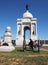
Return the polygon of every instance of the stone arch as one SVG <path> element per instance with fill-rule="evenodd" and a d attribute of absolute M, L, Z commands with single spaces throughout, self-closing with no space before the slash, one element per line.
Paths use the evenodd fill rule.
<path fill-rule="evenodd" d="M 30 39 L 26 40 L 28 39 L 25 39 L 25 32 L 26 30 L 30 30 L 30 38 L 31 36 L 31 30 L 30 26 L 24 26 L 24 39 L 23 44 L 23 48 L 27 47 L 26 46 L 29 42 L 28 43 L 29 40 Z"/>
<path fill-rule="evenodd" d="M 3 46 L 9 46 L 8 43 L 7 44 L 6 42 L 1 45 Z"/>
<path fill-rule="evenodd" d="M 30 32 L 30 36 L 31 34 L 31 30 L 29 26 L 25 26 L 24 29 L 24 41 L 25 39 L 25 34 L 26 30 L 29 30 Z"/>

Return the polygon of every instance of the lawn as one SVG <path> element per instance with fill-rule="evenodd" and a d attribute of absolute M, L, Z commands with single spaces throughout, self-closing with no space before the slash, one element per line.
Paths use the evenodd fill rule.
<path fill-rule="evenodd" d="M 46 51 L 41 51 L 39 52 L 35 51 L 25 50 L 24 52 L 21 50 L 19 50 L 15 49 L 14 51 L 10 52 L 0 52 L 0 65 L 48 65 L 48 52 Z"/>

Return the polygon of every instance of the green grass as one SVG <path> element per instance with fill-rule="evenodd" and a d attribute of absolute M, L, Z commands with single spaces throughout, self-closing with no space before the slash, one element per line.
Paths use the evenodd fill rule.
<path fill-rule="evenodd" d="M 20 49 L 18 48 L 17 50 L 17 47 L 14 51 L 10 52 L 0 52 L 0 65 L 48 65 L 48 52 L 46 51 L 42 51 L 38 52 L 37 50 L 35 51 L 25 50 L 23 53 L 22 49 Z"/>
<path fill-rule="evenodd" d="M 32 54 L 48 54 L 48 51 L 42 51 L 38 52 L 38 50 L 33 50 L 33 51 L 29 49 L 24 50 L 24 51 L 23 53 L 23 48 L 19 49 L 21 48 L 15 48 L 15 50 L 9 53 L 13 53 L 18 55 L 19 54 L 23 55 L 21 54 L 25 55 L 23 54 L 27 55 Z"/>

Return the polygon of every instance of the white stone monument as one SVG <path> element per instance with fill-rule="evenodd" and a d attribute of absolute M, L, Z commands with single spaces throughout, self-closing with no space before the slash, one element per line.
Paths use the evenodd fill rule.
<path fill-rule="evenodd" d="M 4 36 L 4 43 L 7 43 L 10 47 L 12 44 L 12 36 L 11 31 L 11 27 L 8 26 L 7 28 L 6 26 L 6 30 Z"/>
<path fill-rule="evenodd" d="M 2 42 L 2 46 L 0 46 L 0 51 L 3 52 L 10 52 L 14 50 L 15 50 L 15 48 L 12 44 L 12 36 L 11 31 L 11 27 L 8 26 L 6 29 L 4 36 L 4 40 L 3 38 L 4 41 Z"/>
<path fill-rule="evenodd" d="M 30 31 L 30 38 L 34 41 L 38 39 L 37 34 L 37 18 L 34 18 L 32 14 L 29 12 L 28 7 L 26 7 L 26 11 L 23 15 L 23 17 L 19 19 L 17 19 L 17 29 L 16 42 L 16 46 L 22 46 L 23 45 L 23 41 L 25 37 L 25 32 L 28 28 Z"/>

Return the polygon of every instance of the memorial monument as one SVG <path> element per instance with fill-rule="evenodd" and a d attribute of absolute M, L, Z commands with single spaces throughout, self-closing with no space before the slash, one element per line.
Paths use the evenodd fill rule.
<path fill-rule="evenodd" d="M 7 26 L 9 27 L 6 27 L 6 30 L 4 36 L 4 43 L 7 43 L 9 47 L 10 46 L 12 45 L 12 36 L 11 31 L 11 27 Z"/>
<path fill-rule="evenodd" d="M 16 42 L 16 46 L 22 46 L 23 45 L 23 41 L 25 38 L 25 32 L 27 29 L 30 30 L 30 39 L 32 39 L 34 41 L 38 39 L 37 34 L 37 18 L 34 18 L 33 16 L 29 11 L 28 5 L 26 5 L 26 11 L 27 12 L 23 13 L 23 17 L 18 19 L 17 20 L 17 29 Z"/>
<path fill-rule="evenodd" d="M 0 51 L 6 52 L 10 52 L 14 50 L 15 50 L 15 48 L 12 44 L 12 36 L 11 31 L 11 27 L 7 26 L 9 27 L 6 27 L 6 31 L 5 32 L 3 41 L 1 46 L 0 47 Z"/>

